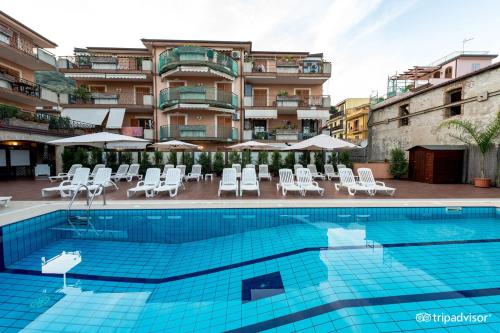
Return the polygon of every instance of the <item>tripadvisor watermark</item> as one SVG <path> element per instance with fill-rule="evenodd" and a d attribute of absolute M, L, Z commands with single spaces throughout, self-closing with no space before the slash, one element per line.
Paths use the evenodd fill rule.
<path fill-rule="evenodd" d="M 427 313 L 417 313 L 415 317 L 416 321 L 426 323 L 433 322 L 437 322 L 445 324 L 452 323 L 486 323 L 491 316 L 491 314 L 474 314 L 470 313 L 448 314 L 444 313 L 436 314 Z"/>

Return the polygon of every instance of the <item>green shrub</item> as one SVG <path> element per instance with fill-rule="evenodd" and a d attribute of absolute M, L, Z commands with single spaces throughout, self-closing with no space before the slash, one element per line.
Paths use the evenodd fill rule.
<path fill-rule="evenodd" d="M 402 177 L 406 176 L 408 171 L 408 162 L 406 158 L 405 153 L 402 149 L 398 148 L 397 148 L 390 150 L 390 172 L 392 176 L 396 179 L 400 179 Z"/>
<path fill-rule="evenodd" d="M 241 157 L 239 153 L 234 151 L 229 153 L 229 163 L 230 165 L 235 164 L 241 164 Z"/>
<path fill-rule="evenodd" d="M 286 156 L 285 159 L 284 163 L 284 167 L 293 170 L 294 168 L 295 163 L 296 165 L 295 154 L 295 153 L 290 151 Z"/>
<path fill-rule="evenodd" d="M 198 156 L 197 163 L 201 165 L 203 174 L 210 173 L 212 171 L 210 154 L 206 152 L 203 152 Z"/>
<path fill-rule="evenodd" d="M 90 165 L 94 166 L 94 165 L 98 164 L 102 164 L 103 161 L 102 156 L 103 151 L 99 148 L 95 148 L 90 151 Z"/>
<path fill-rule="evenodd" d="M 213 171 L 219 176 L 221 175 L 224 168 L 224 157 L 222 152 L 216 152 L 214 158 L 213 167 Z"/>
<path fill-rule="evenodd" d="M 90 165 L 89 160 L 89 156 L 87 148 L 79 147 L 75 150 L 74 155 L 74 163 L 81 164 L 82 164 L 83 167 L 89 167 Z"/>
<path fill-rule="evenodd" d="M 0 104 L 0 119 L 3 119 L 16 118 L 19 112 L 19 108 L 12 106 L 8 105 Z"/>
<path fill-rule="evenodd" d="M 155 151 L 154 153 L 154 157 L 155 165 L 156 167 L 161 168 L 163 167 L 163 153 L 159 151 Z"/>
<path fill-rule="evenodd" d="M 139 161 L 140 167 L 139 169 L 141 174 L 145 175 L 147 169 L 153 167 L 152 162 L 151 164 L 150 156 L 148 152 L 144 151 L 145 152 L 139 153 Z"/>
<path fill-rule="evenodd" d="M 310 164 L 310 152 L 308 151 L 303 151 L 299 158 L 299 164 L 300 164 L 305 167 L 309 164 Z"/>
<path fill-rule="evenodd" d="M 131 164 L 132 162 L 132 153 L 130 152 L 123 152 L 121 155 L 121 163 L 124 164 Z"/>
<path fill-rule="evenodd" d="M 182 155 L 182 164 L 186 166 L 186 174 L 191 171 L 193 163 L 193 157 L 191 152 L 183 152 Z"/>
<path fill-rule="evenodd" d="M 352 168 L 353 165 L 351 161 L 350 154 L 348 151 L 343 151 L 339 154 L 338 161 L 339 159 L 339 164 L 343 164 L 348 168 Z"/>
<path fill-rule="evenodd" d="M 267 151 L 260 151 L 258 154 L 258 163 L 259 165 L 264 164 L 269 164 L 269 156 Z"/>
<path fill-rule="evenodd" d="M 251 151 L 247 150 L 246 150 L 242 152 L 242 163 L 243 167 L 247 165 L 248 164 L 252 164 L 251 155 Z"/>
<path fill-rule="evenodd" d="M 325 152 L 323 151 L 319 151 L 314 153 L 314 163 L 318 172 L 324 172 L 325 156 Z"/>
<path fill-rule="evenodd" d="M 63 167 L 62 165 L 63 171 L 63 172 L 67 172 L 71 166 L 71 165 L 75 164 L 74 159 L 74 152 L 70 149 L 65 147 L 61 155 L 62 161 Z"/>
<path fill-rule="evenodd" d="M 107 153 L 106 165 L 114 171 L 115 170 L 117 170 L 118 166 L 118 160 L 117 153 L 112 151 Z"/>
<path fill-rule="evenodd" d="M 177 165 L 177 153 L 174 151 L 170 151 L 167 161 L 168 163 L 166 164 L 171 164 L 175 166 Z"/>
<path fill-rule="evenodd" d="M 280 152 L 276 151 L 275 150 L 272 154 L 271 159 L 271 164 L 269 168 L 271 173 L 275 175 L 276 177 L 279 173 L 279 169 L 282 168 L 282 158 Z"/>

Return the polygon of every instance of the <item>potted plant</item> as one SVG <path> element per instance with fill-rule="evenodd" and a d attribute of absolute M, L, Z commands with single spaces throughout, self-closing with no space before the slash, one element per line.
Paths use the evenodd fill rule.
<path fill-rule="evenodd" d="M 491 179 L 485 177 L 485 157 L 488 151 L 495 145 L 496 139 L 500 137 L 500 112 L 498 112 L 492 122 L 483 127 L 466 120 L 454 119 L 445 122 L 440 125 L 439 129 L 444 128 L 442 127 L 452 128 L 458 131 L 458 133 L 449 133 L 450 136 L 468 145 L 477 146 L 481 155 L 480 162 L 480 177 L 473 178 L 474 186 L 479 187 L 486 188 L 491 186 Z"/>

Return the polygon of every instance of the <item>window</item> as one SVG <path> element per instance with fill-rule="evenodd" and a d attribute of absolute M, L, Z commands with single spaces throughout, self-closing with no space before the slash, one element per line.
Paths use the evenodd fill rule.
<path fill-rule="evenodd" d="M 433 74 L 433 78 L 440 78 L 441 73 L 439 72 L 441 71 L 438 71 Z"/>
<path fill-rule="evenodd" d="M 408 126 L 409 124 L 409 104 L 404 104 L 399 107 L 399 116 L 401 117 L 399 121 L 399 125 L 402 126 Z"/>
<path fill-rule="evenodd" d="M 480 69 L 480 64 L 478 63 L 473 63 L 472 66 L 472 71 L 476 71 Z"/>
<path fill-rule="evenodd" d="M 354 131 L 359 131 L 359 120 L 355 120 L 354 123 Z"/>
<path fill-rule="evenodd" d="M 458 102 L 462 100 L 462 90 L 463 89 L 459 88 L 450 91 L 446 93 L 446 104 L 450 104 Z M 451 117 L 462 114 L 461 113 L 461 109 L 462 105 L 458 104 L 459 105 L 452 106 L 446 109 L 446 117 Z"/>
<path fill-rule="evenodd" d="M 452 67 L 450 66 L 446 68 L 445 71 L 445 78 L 452 78 Z"/>

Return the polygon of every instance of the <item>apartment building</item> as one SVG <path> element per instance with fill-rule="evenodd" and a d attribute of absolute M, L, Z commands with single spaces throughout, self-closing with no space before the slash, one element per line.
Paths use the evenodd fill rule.
<path fill-rule="evenodd" d="M 347 139 L 357 143 L 361 142 L 366 137 L 365 128 L 366 128 L 367 116 L 365 118 L 365 111 L 368 106 L 369 98 L 348 98 L 334 105 L 336 110 L 330 116 L 330 118 L 327 123 L 327 126 L 331 134 L 334 138 Z"/>
<path fill-rule="evenodd" d="M 10 178 L 15 176 L 32 175 L 33 167 L 38 163 L 49 163 L 55 172 L 56 148 L 43 143 L 74 133 L 71 129 L 72 123 L 66 121 L 64 130 L 58 126 L 58 116 L 55 120 L 50 116 L 35 113 L 37 108 L 46 107 L 53 107 L 58 105 L 58 93 L 35 83 L 35 71 L 56 71 L 56 57 L 45 49 L 51 49 L 57 47 L 55 43 L 8 15 L 0 11 L 0 178 Z M 64 99 L 67 95 L 61 94 L 60 97 Z"/>
<path fill-rule="evenodd" d="M 62 115 L 76 121 L 84 121 L 103 128 L 107 131 L 154 140 L 154 125 L 153 62 L 149 51 L 145 48 L 122 48 L 88 47 L 86 48 L 75 48 L 73 56 L 60 57 L 57 64 L 60 71 L 67 77 L 75 80 L 77 88 L 74 93 L 70 95 L 66 102 L 61 104 L 63 108 Z"/>

